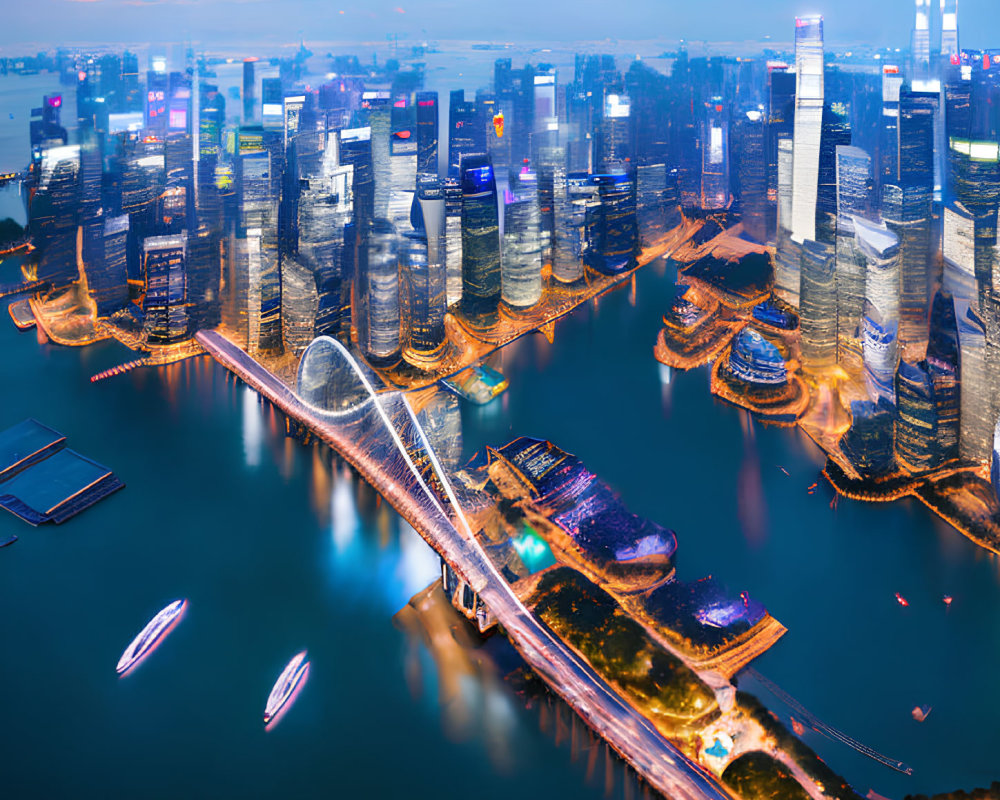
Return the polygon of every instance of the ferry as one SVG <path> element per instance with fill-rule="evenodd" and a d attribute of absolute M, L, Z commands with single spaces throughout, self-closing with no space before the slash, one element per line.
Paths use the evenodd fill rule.
<path fill-rule="evenodd" d="M 157 613 L 125 650 L 120 659 L 117 666 L 117 674 L 122 675 L 131 669 L 149 653 L 170 631 L 183 614 L 187 604 L 187 599 L 174 601 Z"/>
<path fill-rule="evenodd" d="M 304 650 L 294 656 L 284 669 L 272 689 L 269 695 L 263 717 L 265 725 L 269 724 L 286 704 L 307 673 L 310 663 L 305 660 L 308 651 Z"/>

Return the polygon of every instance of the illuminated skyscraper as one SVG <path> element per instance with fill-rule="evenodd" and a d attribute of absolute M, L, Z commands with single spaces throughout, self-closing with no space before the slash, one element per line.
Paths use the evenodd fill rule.
<path fill-rule="evenodd" d="M 631 136 L 630 118 L 631 104 L 627 95 L 609 94 L 605 99 L 601 123 L 600 152 L 598 160 L 599 170 L 606 172 L 613 172 L 625 170 L 632 157 L 630 140 Z"/>
<path fill-rule="evenodd" d="M 311 272 L 317 296 L 317 308 L 314 322 L 316 335 L 340 336 L 343 326 L 342 318 L 345 301 L 349 305 L 350 278 L 344 274 L 346 249 L 354 243 L 345 240 L 345 231 L 354 214 L 354 165 L 341 163 L 338 132 L 318 133 L 323 145 L 319 163 L 299 161 L 299 178 L 300 194 L 297 209 L 297 245 L 298 263 Z"/>
<path fill-rule="evenodd" d="M 865 151 L 853 146 L 837 146 L 837 195 L 838 209 L 836 239 L 836 270 L 837 334 L 838 362 L 851 374 L 860 374 L 862 363 L 860 327 L 864 309 L 866 264 L 855 243 L 854 217 L 870 218 L 872 211 L 872 185 L 873 181 L 871 158 Z"/>
<path fill-rule="evenodd" d="M 768 105 L 766 123 L 766 153 L 768 220 L 767 237 L 769 242 L 775 242 L 777 235 L 777 211 L 779 190 L 778 183 L 778 142 L 783 138 L 790 140 L 793 138 L 795 105 L 794 97 L 796 78 L 795 74 L 788 71 L 788 66 L 785 62 L 769 61 L 767 65 L 768 73 Z M 790 230 L 791 226 L 790 209 L 785 226 Z"/>
<path fill-rule="evenodd" d="M 958 30 L 958 0 L 940 0 L 941 22 L 941 53 L 943 58 L 954 63 L 960 54 Z"/>
<path fill-rule="evenodd" d="M 732 192 L 738 203 L 744 232 L 758 243 L 768 243 L 768 220 L 774 218 L 767 196 L 766 124 L 762 111 L 752 110 L 741 114 L 732 123 L 730 140 L 731 144 L 733 181 Z"/>
<path fill-rule="evenodd" d="M 354 322 L 357 332 L 358 344 L 364 357 L 372 366 L 390 368 L 400 361 L 402 338 L 400 304 L 398 237 L 391 223 L 377 218 L 362 239 L 368 244 L 359 253 L 354 285 Z"/>
<path fill-rule="evenodd" d="M 815 372 L 834 366 L 837 361 L 837 323 L 836 260 L 833 245 L 808 240 L 801 246 L 801 277 L 800 320 L 802 363 L 806 370 Z"/>
<path fill-rule="evenodd" d="M 188 335 L 188 326 L 185 259 L 186 255 L 186 236 L 160 236 L 146 238 L 143 243 L 144 262 L 144 275 L 146 288 L 143 304 L 145 327 L 149 341 L 158 344 L 167 344 L 179 341 Z"/>
<path fill-rule="evenodd" d="M 635 181 L 630 173 L 618 172 L 592 176 L 592 182 L 596 185 L 598 203 L 588 231 L 589 249 L 587 263 L 598 272 L 609 275 L 615 275 L 633 268 L 636 264 L 636 255 L 638 251 L 638 236 L 636 224 L 636 202 Z"/>
<path fill-rule="evenodd" d="M 376 218 L 388 220 L 392 188 L 391 143 L 391 112 L 388 106 L 388 96 L 383 97 L 374 95 L 383 93 L 365 92 L 374 96 L 367 101 L 371 106 L 368 116 L 370 131 L 370 141 L 374 183 L 374 213 Z"/>
<path fill-rule="evenodd" d="M 127 271 L 127 242 L 130 216 L 126 215 L 105 218 L 102 225 L 101 257 L 93 263 L 87 265 L 87 286 L 95 304 L 97 317 L 105 317 L 125 307 L 128 300 Z"/>
<path fill-rule="evenodd" d="M 778 143 L 777 168 L 778 186 L 778 209 L 775 269 L 775 294 L 794 306 L 799 306 L 800 290 L 800 243 L 795 242 L 792 237 L 793 211 L 793 139 L 781 139 Z"/>
<path fill-rule="evenodd" d="M 77 226 L 79 218 L 81 157 L 79 144 L 48 148 L 43 151 L 41 167 L 36 190 L 31 200 L 29 227 L 35 249 L 32 256 L 37 266 L 37 277 L 59 288 L 79 279 L 76 255 Z"/>
<path fill-rule="evenodd" d="M 417 152 L 417 173 L 438 175 L 438 92 L 418 92 L 416 96 L 417 111 L 416 128 Z"/>
<path fill-rule="evenodd" d="M 533 306 L 540 300 L 542 292 L 542 268 L 540 218 L 537 176 L 526 169 L 521 172 L 511 176 L 510 189 L 505 194 L 505 207 L 502 258 L 502 299 L 505 305 L 514 310 L 521 310 Z"/>
<path fill-rule="evenodd" d="M 374 217 L 374 173 L 372 157 L 370 127 L 343 129 L 340 133 L 340 150 L 342 163 L 353 168 L 353 220 L 345 227 L 341 271 L 341 306 L 338 338 L 349 344 L 351 337 L 351 322 L 355 315 L 352 300 L 354 294 L 353 283 L 367 248 L 366 237 Z"/>
<path fill-rule="evenodd" d="M 667 232 L 666 217 L 666 198 L 667 172 L 665 163 L 656 163 L 636 166 L 636 193 L 637 215 L 640 246 L 649 247 L 659 242 Z"/>
<path fill-rule="evenodd" d="M 820 151 L 823 122 L 824 86 L 823 19 L 819 16 L 796 18 L 795 50 L 796 60 L 796 84 L 792 196 L 792 239 L 800 244 L 806 240 L 816 238 L 816 211 L 820 164 Z"/>
<path fill-rule="evenodd" d="M 956 298 L 955 306 L 960 350 L 960 419 L 959 447 L 961 459 L 988 463 L 991 455 L 994 428 L 986 354 L 986 335 L 983 321 L 968 304 Z"/>
<path fill-rule="evenodd" d="M 462 159 L 461 169 L 462 177 L 462 288 L 461 309 L 468 322 L 475 328 L 486 328 L 495 323 L 501 294 L 501 267 L 496 183 L 492 165 L 487 156 L 467 156 Z"/>
<path fill-rule="evenodd" d="M 866 385 L 871 399 L 883 398 L 894 404 L 894 378 L 899 358 L 898 338 L 900 293 L 899 280 L 899 241 L 895 234 L 886 228 L 859 218 L 854 218 L 856 244 L 866 263 L 865 290 L 865 302 L 862 323 L 862 346 Z"/>
<path fill-rule="evenodd" d="M 721 98 L 712 98 L 705 106 L 701 130 L 702 155 L 701 172 L 701 187 L 700 208 L 710 211 L 720 210 L 728 206 L 730 197 L 729 121 L 727 110 Z"/>
<path fill-rule="evenodd" d="M 487 151 L 485 137 L 485 127 L 482 122 L 475 102 L 466 100 L 464 90 L 455 90 L 450 93 L 449 102 L 449 162 L 448 171 L 450 176 L 460 177 L 461 162 L 464 157 L 471 155 L 485 155 Z"/>
<path fill-rule="evenodd" d="M 256 104 L 255 71 L 255 64 L 258 58 L 252 57 L 244 60 L 243 65 L 243 78 L 242 91 L 243 113 L 243 122 L 250 125 L 254 120 Z"/>
<path fill-rule="evenodd" d="M 264 78 L 261 82 L 261 123 L 265 130 L 284 131 L 284 100 L 281 78 Z"/>
<path fill-rule="evenodd" d="M 418 202 L 417 229 L 402 238 L 402 250 L 401 267 L 405 289 L 407 318 L 402 326 L 408 333 L 402 357 L 410 364 L 419 368 L 427 368 L 439 360 L 445 349 L 446 273 L 444 231 L 445 225 L 445 201 L 442 189 L 435 177 L 421 183 L 418 188 Z"/>
<path fill-rule="evenodd" d="M 443 190 L 445 198 L 446 220 L 446 281 L 447 303 L 449 307 L 458 302 L 462 296 L 462 188 L 461 181 L 455 177 L 448 177 L 443 182 Z"/>
<path fill-rule="evenodd" d="M 415 183 L 418 170 L 417 109 L 404 96 L 395 100 L 391 109 L 390 162 L 390 192 L 388 217 L 400 235 L 412 230 L 410 218 L 415 196 Z"/>
<path fill-rule="evenodd" d="M 588 173 L 570 173 L 561 181 L 557 170 L 553 175 L 553 206 L 554 242 L 552 260 L 552 274 L 555 279 L 565 283 L 571 283 L 583 278 L 585 261 L 589 255 L 588 219 L 592 222 L 600 204 L 597 187 Z"/>
<path fill-rule="evenodd" d="M 927 79 L 930 75 L 930 26 L 931 0 L 915 0 L 916 6 L 916 13 L 911 45 L 912 71 L 912 78 L 920 80 Z"/>

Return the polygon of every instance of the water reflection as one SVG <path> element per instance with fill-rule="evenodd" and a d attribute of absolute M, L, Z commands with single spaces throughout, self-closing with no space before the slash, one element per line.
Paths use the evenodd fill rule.
<path fill-rule="evenodd" d="M 257 395 L 249 386 L 243 385 L 241 389 L 241 405 L 244 457 L 245 465 L 254 469 L 260 465 L 263 442 L 264 428 L 258 394 Z"/>
<path fill-rule="evenodd" d="M 751 546 L 758 547 L 764 543 L 767 537 L 768 521 L 767 505 L 764 493 L 760 461 L 755 436 L 754 421 L 748 412 L 744 412 L 740 418 L 743 435 L 743 457 L 737 479 L 738 517 L 745 538 Z"/>
<path fill-rule="evenodd" d="M 661 387 L 661 401 L 663 414 L 664 418 L 669 418 L 672 405 L 672 385 L 673 371 L 671 367 L 661 362 L 657 362 Z"/>
<path fill-rule="evenodd" d="M 415 595 L 394 618 L 395 625 L 406 633 L 408 646 L 405 668 L 408 686 L 414 699 L 436 699 L 447 735 L 455 742 L 481 738 L 493 769 L 504 774 L 515 774 L 523 758 L 530 757 L 519 749 L 526 744 L 516 737 L 519 718 L 532 719 L 540 732 L 568 755 L 571 762 L 585 761 L 585 784 L 599 789 L 608 798 L 633 798 L 653 796 L 632 770 L 562 701 L 525 667 L 516 651 L 500 635 L 483 639 L 449 603 L 437 582 Z"/>

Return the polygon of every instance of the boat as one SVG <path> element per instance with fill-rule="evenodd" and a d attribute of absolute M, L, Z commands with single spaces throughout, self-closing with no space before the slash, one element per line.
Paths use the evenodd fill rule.
<path fill-rule="evenodd" d="M 270 692 L 264 712 L 264 722 L 266 726 L 274 719 L 289 700 L 306 675 L 310 664 L 306 659 L 307 651 L 304 650 L 294 656 L 284 669 Z"/>
<path fill-rule="evenodd" d="M 925 720 L 933 708 L 928 705 L 915 706 L 910 714 L 914 720 L 921 722 Z"/>
<path fill-rule="evenodd" d="M 952 596 L 948 595 L 944 595 L 942 599 L 944 603 L 946 606 L 950 606 L 953 601 L 953 600 Z"/>
<path fill-rule="evenodd" d="M 908 607 L 909 603 L 907 599 L 898 592 L 894 594 L 897 601 L 900 605 L 904 607 Z"/>
<path fill-rule="evenodd" d="M 0 548 L 6 547 L 12 544 L 18 540 L 17 536 L 12 534 L 4 539 L 0 540 Z"/>
<path fill-rule="evenodd" d="M 187 604 L 187 599 L 174 601 L 157 613 L 129 645 L 121 656 L 117 666 L 117 673 L 122 676 L 141 661 L 172 629 L 182 616 Z"/>

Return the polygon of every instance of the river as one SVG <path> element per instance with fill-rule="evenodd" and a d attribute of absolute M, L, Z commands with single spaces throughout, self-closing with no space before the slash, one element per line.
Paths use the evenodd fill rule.
<path fill-rule="evenodd" d="M 438 687 L 453 677 L 416 638 L 392 623 L 397 610 L 438 575 L 437 559 L 416 534 L 324 450 L 286 440 L 280 416 L 204 357 L 164 369 L 142 369 L 92 385 L 88 376 L 132 357 L 123 347 L 111 343 L 78 350 L 39 344 L 34 332 L 17 333 L 3 310 L 0 319 L 0 428 L 31 415 L 65 433 L 71 447 L 115 469 L 127 488 L 61 527 L 32 529 L 8 514 L 0 514 L 0 537 L 14 531 L 22 540 L 0 553 L 0 676 L 8 722 L 1 737 L 6 787 L 13 797 L 227 796 L 530 797 L 605 797 L 604 785 L 539 727 L 539 716 L 507 685 L 472 672 L 459 679 L 461 703 Z M 998 562 L 912 500 L 882 506 L 843 501 L 832 510 L 830 491 L 818 477 L 823 455 L 796 429 L 766 427 L 709 395 L 707 370 L 672 374 L 653 359 L 653 342 L 671 295 L 673 269 L 658 261 L 640 270 L 635 281 L 558 321 L 553 345 L 537 334 L 521 338 L 497 356 L 511 389 L 488 407 L 461 406 L 464 453 L 520 435 L 545 437 L 579 456 L 622 495 L 629 508 L 677 530 L 681 577 L 712 574 L 762 600 L 790 632 L 754 665 L 828 724 L 914 767 L 913 777 L 901 776 L 840 745 L 807 733 L 806 740 L 864 794 L 870 788 L 891 797 L 984 785 L 996 778 L 1000 700 L 993 671 L 1000 657 Z M 122 649 L 154 612 L 177 596 L 190 600 L 186 618 L 155 655 L 122 681 L 113 672 Z M 260 717 L 269 688 L 291 654 L 308 647 L 314 668 L 296 705 L 275 729 L 265 733 Z M 618 775 L 611 796 L 629 796 L 636 787 Z M 909 717 L 917 703 L 934 706 L 924 724 Z M 507 664 L 511 657 L 497 641 L 486 648 Z M 0 266 L 0 283 L 17 279 L 8 263 Z M 787 719 L 781 704 L 761 692 L 761 698 Z M 895 603 L 895 591 L 910 599 L 908 609 Z"/>

